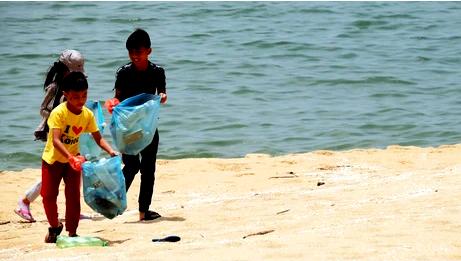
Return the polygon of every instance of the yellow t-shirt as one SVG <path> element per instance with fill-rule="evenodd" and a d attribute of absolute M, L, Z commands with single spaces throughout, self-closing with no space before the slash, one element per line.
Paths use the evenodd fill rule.
<path fill-rule="evenodd" d="M 63 102 L 52 111 L 48 119 L 48 125 L 50 130 L 48 134 L 47 141 L 44 151 L 42 155 L 42 159 L 49 164 L 52 164 L 56 161 L 63 163 L 67 163 L 68 159 L 57 150 L 55 149 L 53 144 L 52 129 L 58 128 L 61 129 L 61 141 L 69 152 L 73 155 L 77 155 L 79 152 L 79 136 L 85 132 L 95 132 L 99 130 L 93 113 L 91 110 L 84 106 L 82 111 L 78 116 L 67 109 L 67 102 Z"/>

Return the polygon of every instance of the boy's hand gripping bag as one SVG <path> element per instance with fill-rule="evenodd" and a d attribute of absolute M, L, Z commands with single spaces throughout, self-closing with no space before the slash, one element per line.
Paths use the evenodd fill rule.
<path fill-rule="evenodd" d="M 126 99 L 114 107 L 110 127 L 111 134 L 114 142 L 118 150 L 122 153 L 132 155 L 136 155 L 151 143 L 155 134 L 157 128 L 159 115 L 160 103 L 160 97 L 157 95 L 143 93 Z"/>
<path fill-rule="evenodd" d="M 102 150 L 96 143 L 92 137 L 91 133 L 84 133 L 80 135 L 79 144 L 80 154 L 84 156 L 88 160 L 96 159 L 100 154 Z M 103 113 L 102 107 L 98 101 L 86 101 L 88 102 L 84 105 L 92 111 L 95 117 L 97 125 L 102 136 L 105 126 L 105 121 Z"/>
<path fill-rule="evenodd" d="M 98 161 L 89 162 L 89 160 L 83 164 L 83 169 L 82 173 L 83 177 L 83 187 L 84 199 L 87 205 L 91 207 L 95 211 L 101 214 L 107 218 L 111 219 L 123 213 L 127 207 L 126 190 L 125 181 L 121 167 L 121 156 L 115 156 L 110 158 L 103 158 Z"/>

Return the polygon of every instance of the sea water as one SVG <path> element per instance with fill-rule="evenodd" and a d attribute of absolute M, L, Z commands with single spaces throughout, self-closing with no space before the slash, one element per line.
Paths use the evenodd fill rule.
<path fill-rule="evenodd" d="M 116 69 L 129 61 L 125 47 L 126 38 L 136 27 L 144 28 L 151 36 L 153 52 L 150 60 L 166 69 L 168 103 L 161 106 L 159 158 L 170 159 L 192 157 L 239 157 L 251 153 L 266 153 L 276 155 L 325 149 L 342 150 L 357 148 L 382 148 L 393 144 L 423 146 L 460 143 L 461 137 L 461 72 L 461 3 L 457 2 L 0 2 L 0 32 L 2 39 L 0 50 L 0 170 L 13 170 L 27 168 L 40 168 L 44 143 L 33 140 L 33 132 L 40 119 L 38 110 L 43 96 L 43 83 L 46 71 L 62 50 L 69 48 L 80 50 L 86 59 L 85 67 L 90 85 L 89 98 L 103 101 L 112 98 Z M 106 112 L 105 118 L 109 123 L 110 116 Z M 107 131 L 105 137 L 112 142 Z"/>

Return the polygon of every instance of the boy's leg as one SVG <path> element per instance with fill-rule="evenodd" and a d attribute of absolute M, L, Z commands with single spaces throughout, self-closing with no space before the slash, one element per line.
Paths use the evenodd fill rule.
<path fill-rule="evenodd" d="M 67 163 L 63 177 L 65 185 L 66 211 L 65 217 L 66 221 L 65 223 L 66 229 L 69 233 L 69 235 L 75 235 L 79 223 L 81 207 L 80 202 L 80 192 L 81 172 L 73 169 Z"/>
<path fill-rule="evenodd" d="M 43 204 L 46 215 L 50 226 L 54 228 L 59 227 L 60 224 L 58 218 L 57 198 L 59 193 L 59 185 L 62 178 L 62 173 L 64 170 L 64 164 L 57 162 L 51 165 L 42 160 L 42 182 L 41 195 L 43 199 Z"/>
<path fill-rule="evenodd" d="M 141 169 L 140 167 L 141 176 L 140 191 L 138 200 L 140 212 L 147 212 L 150 206 L 153 194 L 155 180 L 156 160 L 157 153 L 158 149 L 159 138 L 158 131 L 156 131 L 153 141 L 141 152 Z"/>
<path fill-rule="evenodd" d="M 122 160 L 124 164 L 124 168 L 122 170 L 124 175 L 126 186 L 126 190 L 127 192 L 135 176 L 139 171 L 140 168 L 139 155 L 132 155 L 122 154 Z"/>

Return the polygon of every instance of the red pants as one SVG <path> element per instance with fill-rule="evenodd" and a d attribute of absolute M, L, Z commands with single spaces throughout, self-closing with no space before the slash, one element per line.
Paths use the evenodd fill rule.
<path fill-rule="evenodd" d="M 58 227 L 59 225 L 57 201 L 61 179 L 64 179 L 66 204 L 65 223 L 66 230 L 71 234 L 75 234 L 79 223 L 80 213 L 81 209 L 80 202 L 80 193 L 81 173 L 71 168 L 68 163 L 64 163 L 56 162 L 51 165 L 42 160 L 42 182 L 41 195 L 43 198 L 43 205 L 50 227 Z"/>

